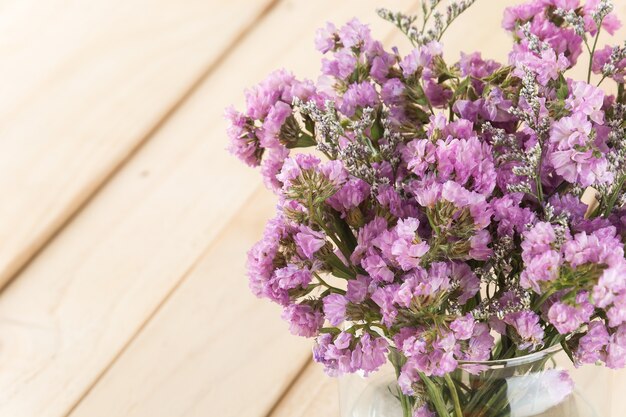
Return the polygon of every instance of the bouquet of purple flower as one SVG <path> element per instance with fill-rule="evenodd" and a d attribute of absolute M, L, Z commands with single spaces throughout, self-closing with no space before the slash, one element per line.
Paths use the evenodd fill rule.
<path fill-rule="evenodd" d="M 252 292 L 282 305 L 292 333 L 316 339 L 313 356 L 333 376 L 354 372 L 373 373 L 389 360 L 397 371 L 398 395 L 406 416 L 505 416 L 506 408 L 479 411 L 481 401 L 499 393 L 497 383 L 476 389 L 454 378 L 459 369 L 479 375 L 478 361 L 511 359 L 560 345 L 576 365 L 602 362 L 611 369 L 626 366 L 626 121 L 626 44 L 600 47 L 601 30 L 613 34 L 620 25 L 609 0 L 535 0 L 506 10 L 503 25 L 514 39 L 508 65 L 481 58 L 480 53 L 464 54 L 452 66 L 443 60 L 441 38 L 448 27 L 473 1 L 455 1 L 439 12 L 440 0 L 423 1 L 423 12 L 414 17 L 379 9 L 379 15 L 405 33 L 415 47 L 407 56 L 372 39 L 368 27 L 354 20 L 339 28 L 329 24 L 318 32 L 315 45 L 324 55 L 320 79 L 314 83 L 280 70 L 246 93 L 247 105 L 243 112 L 228 109 L 230 150 L 249 166 L 260 166 L 265 184 L 278 196 L 277 216 L 268 222 L 263 238 L 249 252 L 248 267 Z M 568 71 L 580 62 L 589 70 L 585 81 L 568 78 Z"/>

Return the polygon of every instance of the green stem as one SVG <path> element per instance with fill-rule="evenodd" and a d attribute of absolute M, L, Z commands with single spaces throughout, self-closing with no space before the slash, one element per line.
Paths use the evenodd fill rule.
<path fill-rule="evenodd" d="M 428 393 L 429 398 L 431 401 L 439 417 L 450 417 L 448 410 L 442 395 L 441 391 L 433 381 L 423 373 L 419 372 L 420 378 L 424 384 Z"/>
<path fill-rule="evenodd" d="M 590 51 L 590 57 L 588 70 L 587 83 L 590 83 L 593 65 L 593 61 L 598 42 L 601 29 L 601 27 L 602 21 L 598 26 L 597 31 L 594 42 L 593 47 Z"/>
<path fill-rule="evenodd" d="M 319 280 L 320 284 L 324 286 L 330 290 L 335 293 L 341 294 L 345 294 L 347 292 L 346 291 L 335 287 L 329 284 L 322 279 L 317 273 L 313 273 L 314 276 Z"/>
<path fill-rule="evenodd" d="M 464 417 L 462 412 L 458 393 L 456 387 L 449 374 L 446 374 L 444 378 L 449 390 L 453 401 L 456 417 Z"/>
<path fill-rule="evenodd" d="M 623 175 L 619 180 L 618 182 L 615 190 L 611 196 L 607 204 L 604 215 L 607 217 L 611 214 L 611 212 L 615 204 L 616 203 L 620 193 L 626 180 L 626 175 Z"/>
<path fill-rule="evenodd" d="M 403 357 L 401 353 L 395 348 L 391 348 L 388 357 L 390 362 L 393 366 L 396 374 L 396 379 L 398 379 L 400 375 L 403 362 Z M 412 406 L 410 398 L 402 392 L 402 391 L 398 386 L 398 398 L 400 402 L 403 412 L 403 417 L 411 417 L 412 411 Z"/>

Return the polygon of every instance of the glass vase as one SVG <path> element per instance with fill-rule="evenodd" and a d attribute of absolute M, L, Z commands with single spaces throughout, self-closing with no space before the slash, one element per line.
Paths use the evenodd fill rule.
<path fill-rule="evenodd" d="M 551 349 L 521 357 L 501 361 L 471 362 L 461 363 L 458 369 L 446 377 L 425 377 L 428 383 L 423 383 L 415 396 L 403 398 L 396 381 L 396 373 L 391 365 L 368 377 L 357 374 L 344 376 L 339 380 L 341 417 L 412 417 L 415 409 L 426 404 L 437 417 L 609 417 L 611 408 L 610 370 L 592 365 L 576 369 L 560 347 Z"/>

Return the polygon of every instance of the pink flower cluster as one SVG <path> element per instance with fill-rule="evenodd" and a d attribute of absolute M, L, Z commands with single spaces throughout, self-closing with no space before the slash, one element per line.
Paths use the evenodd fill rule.
<path fill-rule="evenodd" d="M 353 19 L 341 28 L 329 24 L 318 32 L 315 45 L 324 55 L 319 81 L 300 81 L 286 71 L 278 71 L 246 93 L 245 111 L 228 110 L 230 150 L 249 166 L 260 166 L 265 183 L 278 197 L 277 216 L 268 223 L 263 238 L 249 252 L 248 267 L 252 292 L 280 304 L 293 334 L 317 338 L 313 356 L 331 374 L 377 371 L 391 357 L 402 357 L 398 382 L 405 395 L 414 395 L 423 376 L 444 377 L 460 366 L 476 373 L 481 369 L 466 362 L 504 359 L 564 343 L 578 364 L 602 361 L 612 369 L 626 366 L 626 140 L 625 49 L 619 46 L 591 47 L 600 30 L 613 34 L 620 26 L 608 0 L 534 0 L 506 10 L 503 26 L 515 38 L 508 65 L 483 59 L 479 53 L 463 54 L 458 62 L 449 65 L 443 58 L 443 46 L 436 31 L 416 33 L 409 20 L 390 18 L 417 46 L 405 56 L 373 39 L 367 26 Z M 581 60 L 589 69 L 588 80 L 571 79 L 569 71 Z M 430 408 L 415 405 L 415 416 L 431 415 Z M 595 204 L 580 199 L 592 192 Z"/>

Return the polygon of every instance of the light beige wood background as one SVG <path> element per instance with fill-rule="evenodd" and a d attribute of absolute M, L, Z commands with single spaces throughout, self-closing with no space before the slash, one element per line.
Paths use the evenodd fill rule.
<path fill-rule="evenodd" d="M 242 105 L 244 88 L 259 81 L 274 68 L 287 67 L 303 77 L 316 77 L 320 59 L 313 47 L 314 30 L 328 20 L 340 23 L 355 15 L 371 23 L 375 35 L 408 51 L 408 44 L 373 12 L 383 2 L 374 0 L 88 0 L 7 0 L 0 3 L 0 195 L 0 286 L 9 283 L 0 295 L 0 417 L 197 416 L 338 416 L 335 381 L 325 378 L 319 368 L 310 363 L 310 342 L 290 336 L 277 308 L 250 296 L 244 274 L 245 252 L 258 238 L 274 204 L 255 173 L 227 155 L 222 110 L 228 104 Z M 481 0 L 446 35 L 446 55 L 453 60 L 461 50 L 482 49 L 488 57 L 504 60 L 511 40 L 498 28 L 502 9 L 516 0 Z M 407 11 L 416 9 L 416 0 L 397 0 L 392 7 Z M 623 393 L 624 374 L 616 374 L 612 390 Z M 626 19 L 626 4 L 619 0 L 620 15 Z M 614 417 L 623 417 L 623 410 L 615 405 Z"/>

